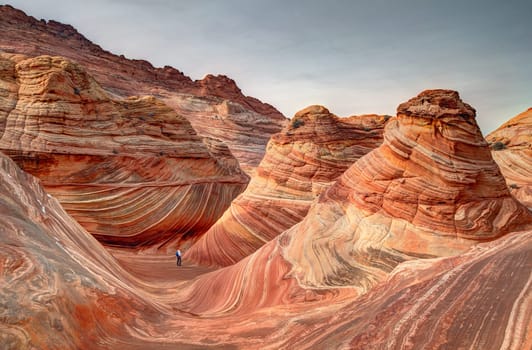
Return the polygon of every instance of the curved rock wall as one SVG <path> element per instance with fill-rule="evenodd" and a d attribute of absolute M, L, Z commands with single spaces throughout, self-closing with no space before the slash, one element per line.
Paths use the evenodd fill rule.
<path fill-rule="evenodd" d="M 186 260 L 204 265 L 225 266 L 235 263 L 253 252 L 272 239 L 304 218 L 313 200 L 334 182 L 351 164 L 382 143 L 382 132 L 388 117 L 375 115 L 355 116 L 348 118 L 338 118 L 322 106 L 311 106 L 297 113 L 289 125 L 281 133 L 274 135 L 268 145 L 266 155 L 257 169 L 245 192 L 240 195 L 218 221 L 185 255 Z"/>
<path fill-rule="evenodd" d="M 195 239 L 204 232 L 219 218 L 235 196 L 245 188 L 248 178 L 239 168 L 226 146 L 209 140 L 207 146 L 192 128 L 187 120 L 153 97 L 134 97 L 123 100 L 111 99 L 80 66 L 60 57 L 41 56 L 27 59 L 3 54 L 0 59 L 3 63 L 5 80 L 0 80 L 1 94 L 15 99 L 7 106 L 15 106 L 3 117 L 5 129 L 0 140 L 0 150 L 8 154 L 25 170 L 39 177 L 47 190 L 59 199 L 66 210 L 88 230 L 106 243 L 130 246 L 174 246 L 180 242 Z M 16 76 L 16 84 L 8 78 Z"/>
<path fill-rule="evenodd" d="M 478 243 L 494 240 L 510 232 L 532 226 L 532 214 L 511 196 L 475 121 L 475 111 L 460 100 L 458 93 L 447 90 L 428 90 L 398 107 L 398 115 L 386 124 L 383 144 L 357 161 L 327 190 L 312 205 L 305 219 L 251 255 L 232 266 L 220 269 L 191 283 L 180 297 L 186 309 L 207 314 L 239 312 L 260 305 L 264 307 L 294 303 L 304 300 L 318 300 L 363 294 L 385 279 L 396 266 L 404 261 L 458 255 Z M 217 290 L 216 297 L 206 303 L 204 296 L 196 297 L 200 290 Z M 231 282 L 222 289 L 218 283 Z"/>
<path fill-rule="evenodd" d="M 507 122 L 486 137 L 492 149 L 492 156 L 499 166 L 509 188 L 511 193 L 522 203 L 529 208 L 532 208 L 532 107 L 526 111 L 518 115 Z"/>

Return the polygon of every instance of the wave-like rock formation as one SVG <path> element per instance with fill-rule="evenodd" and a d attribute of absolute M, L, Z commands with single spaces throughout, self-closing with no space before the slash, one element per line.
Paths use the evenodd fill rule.
<path fill-rule="evenodd" d="M 273 135 L 268 145 L 266 154 L 246 190 L 232 203 L 230 207 L 218 221 L 185 255 L 185 260 L 203 265 L 226 266 L 233 264 L 252 253 L 266 243 L 304 218 L 314 199 L 334 182 L 350 165 L 382 143 L 382 133 L 389 116 L 369 115 L 339 118 L 321 106 L 312 106 L 296 113 L 291 123 L 280 133 Z"/>
<path fill-rule="evenodd" d="M 112 98 L 78 65 L 60 57 L 42 56 L 26 59 L 18 55 L 0 54 L 0 96 L 2 104 L 0 111 L 0 149 L 14 159 L 23 169 L 40 178 L 48 191 L 59 199 L 64 208 L 89 231 L 103 241 L 114 244 L 137 246 L 175 246 L 179 241 L 194 239 L 209 228 L 225 211 L 234 197 L 244 190 L 248 180 L 226 146 L 215 140 L 202 141 L 187 120 L 153 97 L 134 97 L 121 100 Z"/>
<path fill-rule="evenodd" d="M 245 96 L 232 79 L 222 75 L 215 76 L 210 74 L 203 79 L 194 81 L 173 67 L 155 68 L 149 62 L 142 60 L 133 60 L 110 53 L 87 39 L 71 26 L 54 21 L 38 20 L 8 5 L 0 5 L 0 27 L 2 31 L 0 38 L 0 51 L 23 54 L 30 56 L 48 55 L 65 57 L 82 65 L 106 90 L 124 97 L 134 95 L 153 95 L 159 98 L 189 120 L 200 135 L 205 137 L 218 138 L 227 144 L 233 154 L 248 172 L 258 165 L 264 154 L 266 145 L 270 135 L 279 132 L 286 122 L 286 118 L 272 106 L 250 96 Z"/>
<path fill-rule="evenodd" d="M 0 304 L 0 344 L 9 349 L 95 348 L 100 349 L 206 349 L 210 348 L 247 349 L 268 349 L 291 348 L 304 349 L 357 348 L 421 349 L 442 347 L 451 348 L 511 349 L 517 350 L 530 348 L 532 324 L 530 320 L 531 306 L 532 231 L 516 232 L 487 244 L 481 244 L 456 257 L 403 262 L 385 280 L 362 297 L 354 299 L 330 290 L 324 290 L 319 293 L 302 292 L 293 279 L 281 279 L 285 283 L 272 288 L 266 279 L 254 287 L 267 287 L 264 298 L 257 304 L 249 304 L 245 313 L 220 315 L 214 318 L 183 313 L 173 301 L 185 289 L 175 284 L 141 281 L 126 272 L 100 244 L 61 208 L 58 201 L 45 192 L 37 179 L 19 170 L 10 159 L 0 154 Z M 218 290 L 204 290 L 205 302 L 211 306 L 217 294 L 231 288 L 233 280 L 220 281 Z M 300 304 L 261 309 L 267 299 L 292 301 L 299 297 Z M 269 277 L 283 276 L 288 270 L 266 261 L 265 269 Z M 151 265 L 144 263 L 137 267 L 147 273 L 153 272 Z M 296 295 L 285 294 L 290 283 Z"/>
<path fill-rule="evenodd" d="M 118 334 L 125 334 L 135 326 L 137 316 L 141 311 L 146 319 L 155 322 L 164 308 L 156 303 L 151 303 L 129 288 L 129 284 L 123 282 L 127 277 L 116 262 L 95 239 L 74 220 L 65 213 L 57 200 L 45 192 L 37 179 L 23 172 L 8 158 L 0 153 L 0 343 L 3 349 L 64 349 L 104 347 L 102 341 Z"/>
<path fill-rule="evenodd" d="M 232 266 L 215 271 L 193 282 L 180 296 L 184 307 L 194 312 L 219 314 L 244 311 L 249 307 L 291 304 L 298 301 L 362 294 L 379 282 L 383 281 L 399 263 L 420 258 L 431 258 L 458 255 L 478 243 L 494 240 L 515 230 L 532 227 L 532 214 L 510 195 L 504 180 L 476 123 L 474 109 L 460 100 L 458 93 L 450 90 L 428 90 L 398 107 L 397 117 L 390 119 L 385 128 L 383 144 L 357 161 L 312 205 L 305 219 L 251 255 Z M 205 297 L 208 290 L 216 290 L 216 296 Z"/>
<path fill-rule="evenodd" d="M 357 162 L 324 194 L 299 226 L 286 250 L 286 258 L 294 266 L 292 272 L 301 284 L 318 288 L 350 285 L 363 292 L 382 279 L 400 262 L 413 259 L 455 255 L 480 242 L 493 240 L 532 222 L 532 214 L 510 195 L 503 177 L 475 120 L 475 110 L 460 99 L 457 92 L 448 90 L 428 90 L 398 106 L 397 117 L 390 120 L 385 129 L 383 144 Z"/>
<path fill-rule="evenodd" d="M 488 244 L 482 244 L 457 257 L 411 261 L 400 264 L 392 273 L 386 281 L 378 285 L 365 295 L 324 316 L 322 308 L 314 315 L 304 315 L 288 329 L 283 330 L 282 340 L 274 345 L 278 348 L 311 349 L 433 349 L 488 349 L 493 350 L 506 349 L 519 350 L 532 348 L 532 274 L 532 231 L 513 233 Z M 263 343 L 272 344 L 270 340 L 266 338 Z"/>
<path fill-rule="evenodd" d="M 266 244 L 254 254 L 231 266 L 203 275 L 191 283 L 175 281 L 189 278 L 200 270 L 185 266 L 176 269 L 172 257 L 140 255 L 120 250 L 120 264 L 82 227 L 64 211 L 57 200 L 45 192 L 37 179 L 19 169 L 14 162 L 0 153 L 0 344 L 6 349 L 120 349 L 206 349 L 210 348 L 245 349 L 328 349 L 332 348 L 397 349 L 458 348 L 522 350 L 531 348 L 532 278 L 532 233 L 528 219 L 510 204 L 498 211 L 497 216 L 506 217 L 506 226 L 491 231 L 482 225 L 468 231 L 468 237 L 452 235 L 441 237 L 438 255 L 453 254 L 457 245 L 467 238 L 473 245 L 486 236 L 497 237 L 515 225 L 515 232 L 474 246 L 454 257 L 426 259 L 411 255 L 382 278 L 365 294 L 360 296 L 343 264 L 358 261 L 360 269 L 371 270 L 357 251 L 349 260 L 339 254 L 341 246 L 354 246 L 342 228 L 348 218 L 357 218 L 357 194 L 347 190 L 345 179 L 337 182 L 313 206 L 305 220 Z M 292 258 L 295 243 L 335 227 L 337 235 L 307 246 L 310 257 L 315 247 L 321 253 L 319 263 L 337 260 L 337 274 L 346 278 L 347 284 L 318 287 L 302 284 Z M 415 128 L 420 120 L 401 119 L 401 114 L 389 122 L 385 135 L 403 125 L 402 133 L 408 134 L 408 121 Z M 458 136 L 455 129 L 469 131 L 473 124 L 465 125 L 448 115 L 442 119 L 449 122 L 446 136 Z M 371 220 L 387 215 L 393 221 L 401 223 L 393 214 L 382 210 L 369 215 L 365 226 L 355 229 L 355 233 L 369 232 Z M 498 207 L 493 202 L 491 208 L 468 212 L 468 217 L 477 222 Z M 462 144 L 472 136 L 452 138 L 458 151 L 447 155 L 456 157 L 469 148 Z M 435 110 L 436 96 L 445 92 L 425 93 L 428 110 Z M 360 159 L 351 169 L 374 153 L 381 153 L 393 139 L 386 136 L 384 145 Z M 383 250 L 366 263 L 382 261 L 390 256 Z M 226 151 L 214 140 L 208 147 L 223 155 Z M 426 233 L 426 237 L 443 236 L 443 229 L 437 228 Z M 347 191 L 343 201 L 333 195 L 339 193 L 338 185 Z M 408 163 L 418 164 L 416 152 L 412 151 Z M 374 221 L 378 240 L 382 225 Z M 440 192 L 446 192 L 451 186 L 442 183 Z M 410 245 L 422 249 L 428 248 L 409 240 Z M 481 202 L 499 200 L 495 198 L 480 198 Z M 378 164 L 388 169 L 385 161 Z M 372 237 L 366 235 L 368 246 Z M 399 233 L 391 228 L 390 235 Z"/>
<path fill-rule="evenodd" d="M 532 208 L 532 107 L 526 111 L 518 115 L 507 122 L 486 137 L 492 148 L 492 155 L 494 159 L 498 164 L 505 178 L 511 193 L 520 201 L 529 208 Z"/>

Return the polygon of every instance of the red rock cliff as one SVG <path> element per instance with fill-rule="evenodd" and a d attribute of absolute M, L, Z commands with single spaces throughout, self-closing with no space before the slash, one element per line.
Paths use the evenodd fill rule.
<path fill-rule="evenodd" d="M 233 198 L 245 188 L 248 180 L 226 147 L 209 142 L 209 148 L 194 131 L 187 120 L 153 97 L 134 97 L 122 100 L 112 99 L 80 66 L 60 57 L 42 56 L 26 59 L 1 53 L 0 94 L 6 102 L 0 112 L 1 125 L 5 125 L 0 141 L 0 150 L 8 154 L 25 170 L 39 177 L 48 191 L 58 198 L 67 211 L 72 215 L 89 231 L 105 242 L 121 245 L 142 246 L 174 246 L 178 242 L 196 238 L 213 224 L 227 207 Z"/>
<path fill-rule="evenodd" d="M 149 62 L 142 60 L 131 60 L 121 56 L 114 55 L 88 40 L 71 26 L 54 21 L 38 20 L 8 5 L 0 5 L 0 27 L 2 31 L 0 38 L 0 51 L 23 54 L 34 56 L 41 55 L 62 56 L 81 64 L 106 89 L 123 97 L 133 95 L 155 95 L 188 119 L 200 135 L 219 139 L 225 142 L 247 172 L 251 172 L 258 164 L 263 157 L 266 144 L 271 134 L 279 132 L 285 123 L 286 118 L 272 106 L 252 97 L 244 95 L 233 80 L 225 76 L 208 75 L 202 80 L 193 81 L 181 72 L 171 67 L 155 68 Z M 233 105 L 228 109 L 222 109 L 225 104 Z"/>

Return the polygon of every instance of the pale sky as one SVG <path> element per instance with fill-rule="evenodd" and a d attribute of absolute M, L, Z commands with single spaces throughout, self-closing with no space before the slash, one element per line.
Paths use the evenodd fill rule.
<path fill-rule="evenodd" d="M 308 105 L 320 103 L 339 116 L 368 113 L 394 114 L 398 104 L 426 89 L 443 88 L 458 90 L 463 100 L 477 109 L 477 121 L 486 135 L 505 121 L 532 106 L 532 0 L 526 0 L 305 0 L 131 0 L 67 0 L 11 0 L 6 2 L 37 18 L 51 19 L 70 24 L 89 39 L 109 51 L 131 58 L 148 60 L 155 66 L 172 65 L 194 79 L 200 79 L 207 74 L 225 74 L 234 79 L 245 94 L 256 97 L 275 106 L 288 117 Z"/>

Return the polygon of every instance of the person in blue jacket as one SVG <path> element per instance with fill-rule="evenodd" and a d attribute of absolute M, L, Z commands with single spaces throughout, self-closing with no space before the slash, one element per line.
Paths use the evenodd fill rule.
<path fill-rule="evenodd" d="M 181 266 L 181 262 L 182 260 L 181 256 L 181 252 L 178 248 L 176 251 L 177 265 L 177 266 Z"/>

